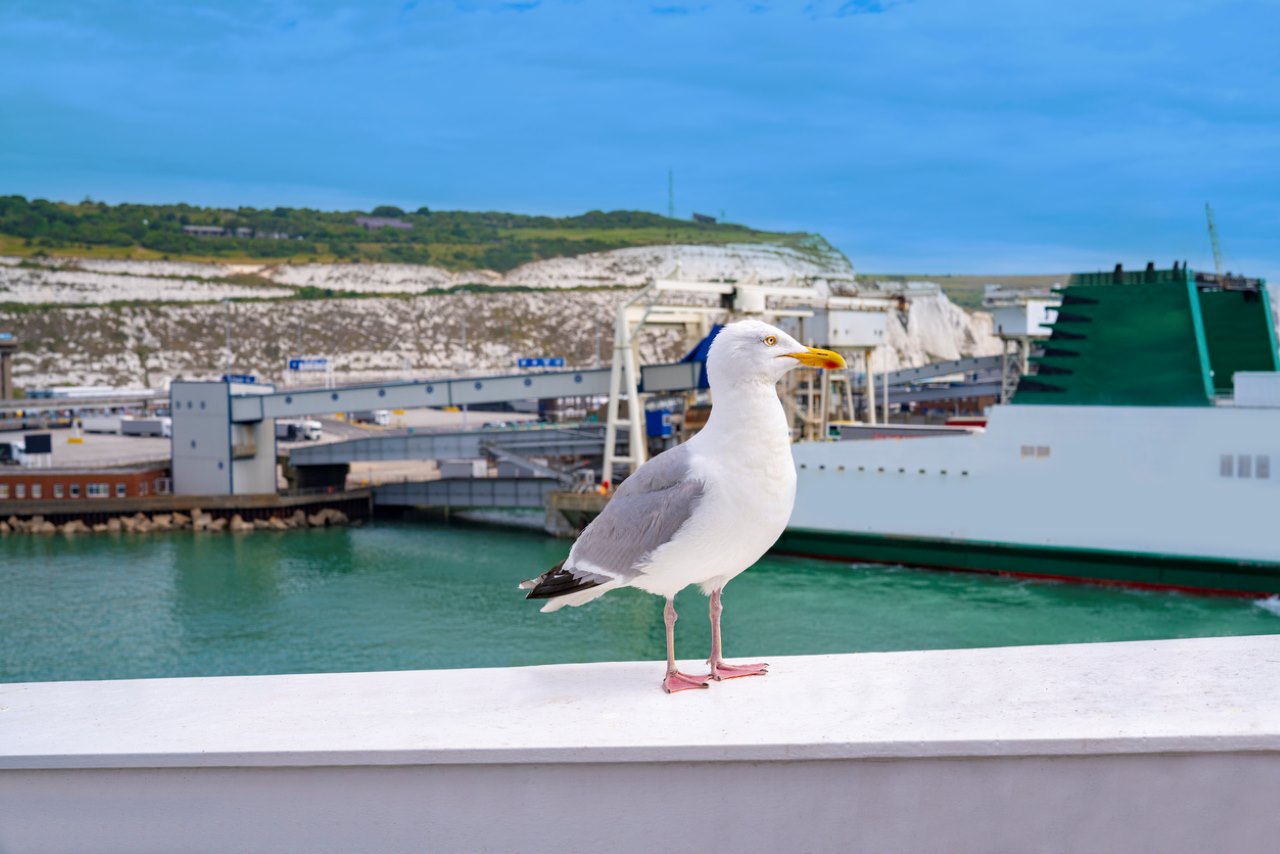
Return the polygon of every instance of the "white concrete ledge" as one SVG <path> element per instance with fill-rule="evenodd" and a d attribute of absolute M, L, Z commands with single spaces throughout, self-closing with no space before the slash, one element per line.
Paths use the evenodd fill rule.
<path fill-rule="evenodd" d="M 581 850 L 693 850 L 732 843 L 735 851 L 850 850 L 851 843 L 936 850 L 1196 850 L 1266 850 L 1280 835 L 1280 813 L 1272 803 L 1280 777 L 1280 635 L 1151 642 L 773 658 L 773 673 L 667 697 L 659 688 L 661 663 L 591 664 L 502 669 L 57 683 L 0 684 L 0 850 L 166 850 L 203 850 L 190 833 L 205 828 L 208 850 L 426 850 L 408 827 L 428 828 L 448 850 L 578 850 L 576 833 L 594 833 Z M 701 824 L 674 838 L 646 836 L 643 815 L 657 831 L 673 816 L 698 825 L 697 809 L 771 815 L 790 803 L 774 820 L 802 835 L 781 837 Z M 1114 817 L 1068 839 L 1052 834 L 1065 815 Z M 489 820 L 456 801 L 473 786 Z M 350 805 L 376 799 L 387 807 L 356 815 Z M 1187 810 L 1219 810 L 1196 824 Z"/>
<path fill-rule="evenodd" d="M 721 683 L 705 691 L 666 695 L 659 688 L 662 663 L 608 663 L 517 668 L 47 683 L 0 684 L 0 768 L 179 767 L 778 760 L 1280 750 L 1280 635 L 1169 641 L 772 658 L 770 675 Z M 688 662 L 689 673 L 706 665 Z"/>

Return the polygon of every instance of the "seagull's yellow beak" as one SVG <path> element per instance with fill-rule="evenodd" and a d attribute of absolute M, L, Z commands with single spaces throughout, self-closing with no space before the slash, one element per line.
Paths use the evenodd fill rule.
<path fill-rule="evenodd" d="M 829 350 L 808 347 L 806 351 L 793 353 L 782 354 L 783 356 L 796 359 L 801 365 L 812 367 L 831 369 L 843 369 L 847 367 L 844 358 L 839 354 Z"/>

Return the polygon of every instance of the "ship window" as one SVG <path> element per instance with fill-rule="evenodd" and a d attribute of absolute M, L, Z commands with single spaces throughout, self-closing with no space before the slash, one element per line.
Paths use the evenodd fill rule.
<path fill-rule="evenodd" d="M 1027 445 L 1023 445 L 1021 448 L 1021 457 L 1025 458 L 1029 458 L 1034 456 L 1035 450 L 1034 446 Z"/>
<path fill-rule="evenodd" d="M 5 483 L 0 483 L 0 499 L 7 499 L 9 496 L 9 484 Z"/>
<path fill-rule="evenodd" d="M 70 485 L 70 496 L 73 498 L 79 498 L 81 493 L 81 487 L 79 483 L 74 483 Z"/>
<path fill-rule="evenodd" d="M 25 498 L 25 489 L 26 487 L 24 483 L 16 483 L 15 486 L 15 498 L 21 499 Z"/>
<path fill-rule="evenodd" d="M 53 495 L 55 499 L 59 499 L 64 498 L 64 485 L 60 483 L 55 483 L 53 487 Z"/>
<path fill-rule="evenodd" d="M 102 498 L 109 497 L 109 486 L 105 483 L 89 483 L 86 488 L 86 496 L 92 498 Z"/>
<path fill-rule="evenodd" d="M 1036 446 L 1036 458 L 1045 458 L 1049 457 L 1050 453 L 1050 448 L 1047 446 Z"/>
<path fill-rule="evenodd" d="M 41 499 L 43 496 L 42 484 L 37 483 L 32 485 L 31 490 L 31 497 L 34 499 Z"/>
<path fill-rule="evenodd" d="M 127 488 L 125 483 L 115 483 L 115 492 L 117 497 L 126 497 L 127 493 Z"/>
<path fill-rule="evenodd" d="M 1225 454 L 1220 456 L 1220 476 L 1226 478 L 1232 477 L 1234 472 L 1234 461 L 1232 455 Z"/>
<path fill-rule="evenodd" d="M 1249 455 L 1239 455 L 1237 458 L 1237 477 L 1242 478 L 1250 478 L 1252 475 L 1252 457 Z"/>
<path fill-rule="evenodd" d="M 1270 479 L 1270 457 L 1267 455 L 1259 455 L 1255 457 L 1255 476 L 1260 479 Z"/>

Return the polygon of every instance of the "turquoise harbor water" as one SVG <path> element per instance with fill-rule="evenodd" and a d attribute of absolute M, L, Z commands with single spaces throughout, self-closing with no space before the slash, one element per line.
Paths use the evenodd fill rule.
<path fill-rule="evenodd" d="M 544 615 L 515 586 L 565 556 L 570 544 L 536 534 L 491 527 L 406 523 L 378 523 L 364 528 L 233 535 L 154 534 L 145 536 L 7 537 L 0 542 L 0 681 L 54 680 L 500 666 L 605 660 L 662 659 L 664 654 L 660 599 L 633 590 L 618 591 L 582 608 Z M 726 593 L 725 636 L 729 657 L 1096 641 L 1280 632 L 1280 616 L 1266 603 L 804 560 L 768 558 L 729 585 Z M 705 597 L 688 590 L 679 599 L 678 641 L 682 658 L 705 657 L 709 641 Z"/>

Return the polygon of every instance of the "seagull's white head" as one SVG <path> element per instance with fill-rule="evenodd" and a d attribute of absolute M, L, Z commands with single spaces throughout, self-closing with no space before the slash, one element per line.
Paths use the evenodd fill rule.
<path fill-rule="evenodd" d="M 707 361 L 708 378 L 712 388 L 750 382 L 776 383 L 789 371 L 799 366 L 839 369 L 847 367 L 845 361 L 838 353 L 804 346 L 782 330 L 758 320 L 743 320 L 726 325 L 712 342 Z"/>

